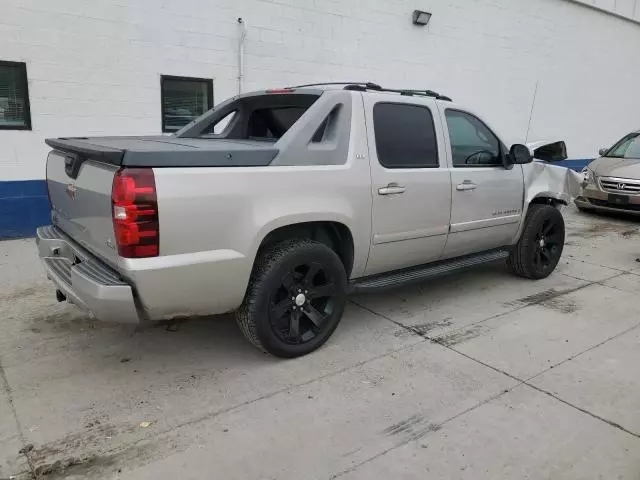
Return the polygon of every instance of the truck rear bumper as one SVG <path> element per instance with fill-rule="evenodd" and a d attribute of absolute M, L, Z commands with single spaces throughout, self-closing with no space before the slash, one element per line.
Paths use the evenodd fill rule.
<path fill-rule="evenodd" d="M 54 226 L 45 226 L 37 229 L 36 238 L 39 254 L 48 276 L 70 302 L 85 310 L 89 311 L 99 320 L 121 323 L 137 324 L 140 318 L 134 297 L 132 287 L 121 278 L 116 271 L 94 257 L 70 239 L 60 230 Z"/>

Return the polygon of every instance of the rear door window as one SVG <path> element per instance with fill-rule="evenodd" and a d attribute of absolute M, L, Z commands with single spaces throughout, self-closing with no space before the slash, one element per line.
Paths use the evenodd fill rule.
<path fill-rule="evenodd" d="M 388 169 L 411 168 L 434 168 L 439 166 L 435 127 L 431 110 L 425 106 L 402 103 L 377 103 L 373 108 L 374 129 L 377 153 L 380 164 Z"/>

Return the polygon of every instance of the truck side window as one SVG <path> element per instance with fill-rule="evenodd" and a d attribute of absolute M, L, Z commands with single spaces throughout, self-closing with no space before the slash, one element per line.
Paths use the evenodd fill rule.
<path fill-rule="evenodd" d="M 373 112 L 375 139 L 378 159 L 381 165 L 388 169 L 407 168 L 434 168 L 439 166 L 436 135 L 432 113 L 427 107 L 402 103 L 377 103 L 374 107 Z"/>
<path fill-rule="evenodd" d="M 496 166 L 502 166 L 500 143 L 498 139 L 484 123 L 471 114 L 455 110 L 447 109 L 445 113 L 451 145 L 453 165 L 455 167 Z"/>

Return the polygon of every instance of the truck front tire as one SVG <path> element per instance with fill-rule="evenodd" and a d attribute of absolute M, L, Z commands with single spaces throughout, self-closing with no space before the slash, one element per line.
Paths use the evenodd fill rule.
<path fill-rule="evenodd" d="M 278 357 L 291 358 L 308 354 L 323 345 L 335 330 L 342 316 L 345 307 L 347 279 L 344 266 L 336 253 L 324 244 L 306 239 L 284 241 L 267 248 L 258 255 L 243 303 L 236 313 L 237 322 L 245 337 L 257 348 Z"/>
<path fill-rule="evenodd" d="M 548 277 L 555 269 L 560 259 L 563 250 L 565 237 L 565 229 L 564 220 L 560 211 L 552 205 L 540 204 L 532 204 L 529 208 L 521 237 L 511 253 L 507 261 L 507 267 L 515 275 L 531 279 L 540 279 Z"/>

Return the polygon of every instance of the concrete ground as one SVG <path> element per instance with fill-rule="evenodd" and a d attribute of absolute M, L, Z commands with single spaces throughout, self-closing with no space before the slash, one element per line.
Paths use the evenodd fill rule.
<path fill-rule="evenodd" d="M 585 215 L 568 208 L 565 212 L 568 225 L 567 248 L 556 274 L 537 283 L 508 276 L 498 267 L 488 267 L 391 293 L 354 297 L 340 326 L 325 348 L 302 359 L 283 361 L 264 356 L 246 343 L 230 317 L 192 320 L 173 333 L 158 327 L 135 333 L 131 328 L 94 322 L 68 305 L 58 304 L 39 266 L 32 240 L 0 242 L 0 478 L 217 479 L 582 479 L 640 479 L 640 262 L 640 225 L 631 220 Z"/>

